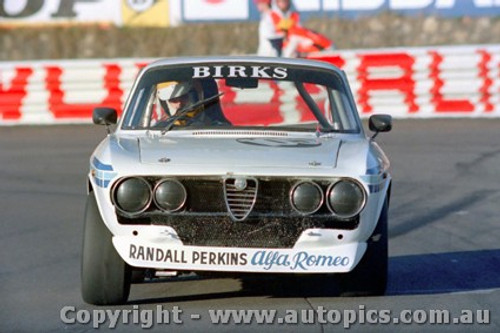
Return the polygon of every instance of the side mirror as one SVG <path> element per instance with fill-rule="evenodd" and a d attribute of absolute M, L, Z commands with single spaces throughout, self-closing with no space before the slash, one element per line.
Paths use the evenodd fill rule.
<path fill-rule="evenodd" d="M 369 118 L 369 129 L 375 133 L 372 138 L 372 139 L 376 137 L 380 132 L 387 132 L 391 130 L 392 128 L 392 116 L 384 114 L 380 114 L 378 115 L 374 115 Z"/>
<path fill-rule="evenodd" d="M 93 119 L 93 123 L 99 125 L 107 125 L 105 126 L 113 125 L 117 123 L 117 112 L 116 110 L 112 108 L 102 107 L 98 107 L 93 110 L 93 114 L 92 119 Z"/>

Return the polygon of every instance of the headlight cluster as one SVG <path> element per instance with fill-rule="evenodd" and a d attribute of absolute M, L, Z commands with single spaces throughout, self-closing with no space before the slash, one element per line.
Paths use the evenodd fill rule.
<path fill-rule="evenodd" d="M 320 209 L 324 201 L 324 194 L 322 188 L 318 184 L 311 182 L 299 182 L 292 188 L 290 200 L 293 208 L 302 214 L 306 215 L 314 213 Z"/>
<path fill-rule="evenodd" d="M 118 210 L 128 214 L 139 214 L 147 210 L 153 201 L 160 210 L 167 212 L 174 212 L 180 210 L 184 205 L 187 199 L 187 193 L 185 188 L 179 181 L 172 179 L 163 179 L 158 181 L 153 188 L 148 181 L 140 177 L 129 177 L 121 180 L 115 184 L 112 190 L 112 201 Z"/>
<path fill-rule="evenodd" d="M 311 181 L 303 181 L 299 182 L 293 186 L 290 195 L 290 202 L 293 208 L 302 215 L 309 215 L 318 211 L 326 200 L 328 208 L 332 214 L 341 218 L 351 218 L 359 214 L 364 207 L 366 200 L 365 190 L 356 182 L 352 180 L 340 180 L 329 185 L 326 190 L 326 195 L 320 185 Z"/>

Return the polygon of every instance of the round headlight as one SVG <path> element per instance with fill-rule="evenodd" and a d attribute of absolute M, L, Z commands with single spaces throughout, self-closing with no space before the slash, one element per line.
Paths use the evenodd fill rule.
<path fill-rule="evenodd" d="M 346 180 L 342 180 L 329 186 L 327 193 L 327 201 L 330 211 L 341 218 L 350 218 L 356 216 L 363 209 L 365 202 L 365 193 L 359 184 L 353 181 Z"/>
<path fill-rule="evenodd" d="M 151 188 L 148 182 L 142 178 L 135 178 L 127 178 L 116 185 L 114 193 L 114 201 L 118 209 L 126 213 L 135 214 L 145 211 L 148 207 L 151 201 Z"/>
<path fill-rule="evenodd" d="M 170 179 L 166 179 L 159 182 L 156 186 L 154 192 L 154 201 L 157 206 L 161 209 L 168 212 L 173 212 L 178 210 L 182 208 L 186 201 L 187 197 L 187 193 L 185 188 L 179 181 Z"/>
<path fill-rule="evenodd" d="M 311 182 L 300 182 L 293 187 L 290 195 L 290 199 L 292 207 L 298 212 L 305 215 L 312 214 L 319 210 L 323 203 L 324 199 L 323 191 L 319 185 L 315 183 Z"/>

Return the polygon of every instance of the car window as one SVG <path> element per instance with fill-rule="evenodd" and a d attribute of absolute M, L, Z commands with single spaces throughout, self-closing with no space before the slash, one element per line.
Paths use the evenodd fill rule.
<path fill-rule="evenodd" d="M 125 112 L 122 128 L 127 129 L 169 130 L 223 127 L 228 128 L 249 128 L 308 131 L 359 132 L 359 122 L 341 79 L 335 73 L 330 71 L 278 66 L 246 65 L 206 65 L 177 66 L 170 68 L 151 69 L 143 75 L 138 83 Z"/>

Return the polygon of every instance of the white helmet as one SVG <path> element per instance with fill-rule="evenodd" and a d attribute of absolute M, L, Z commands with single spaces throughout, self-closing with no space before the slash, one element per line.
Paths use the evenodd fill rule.
<path fill-rule="evenodd" d="M 201 99 L 200 90 L 196 88 L 195 84 L 191 81 L 185 81 L 181 82 L 174 81 L 158 84 L 158 98 L 167 102 L 172 99 L 179 98 L 185 96 L 189 98 L 189 104 L 195 103 Z"/>

